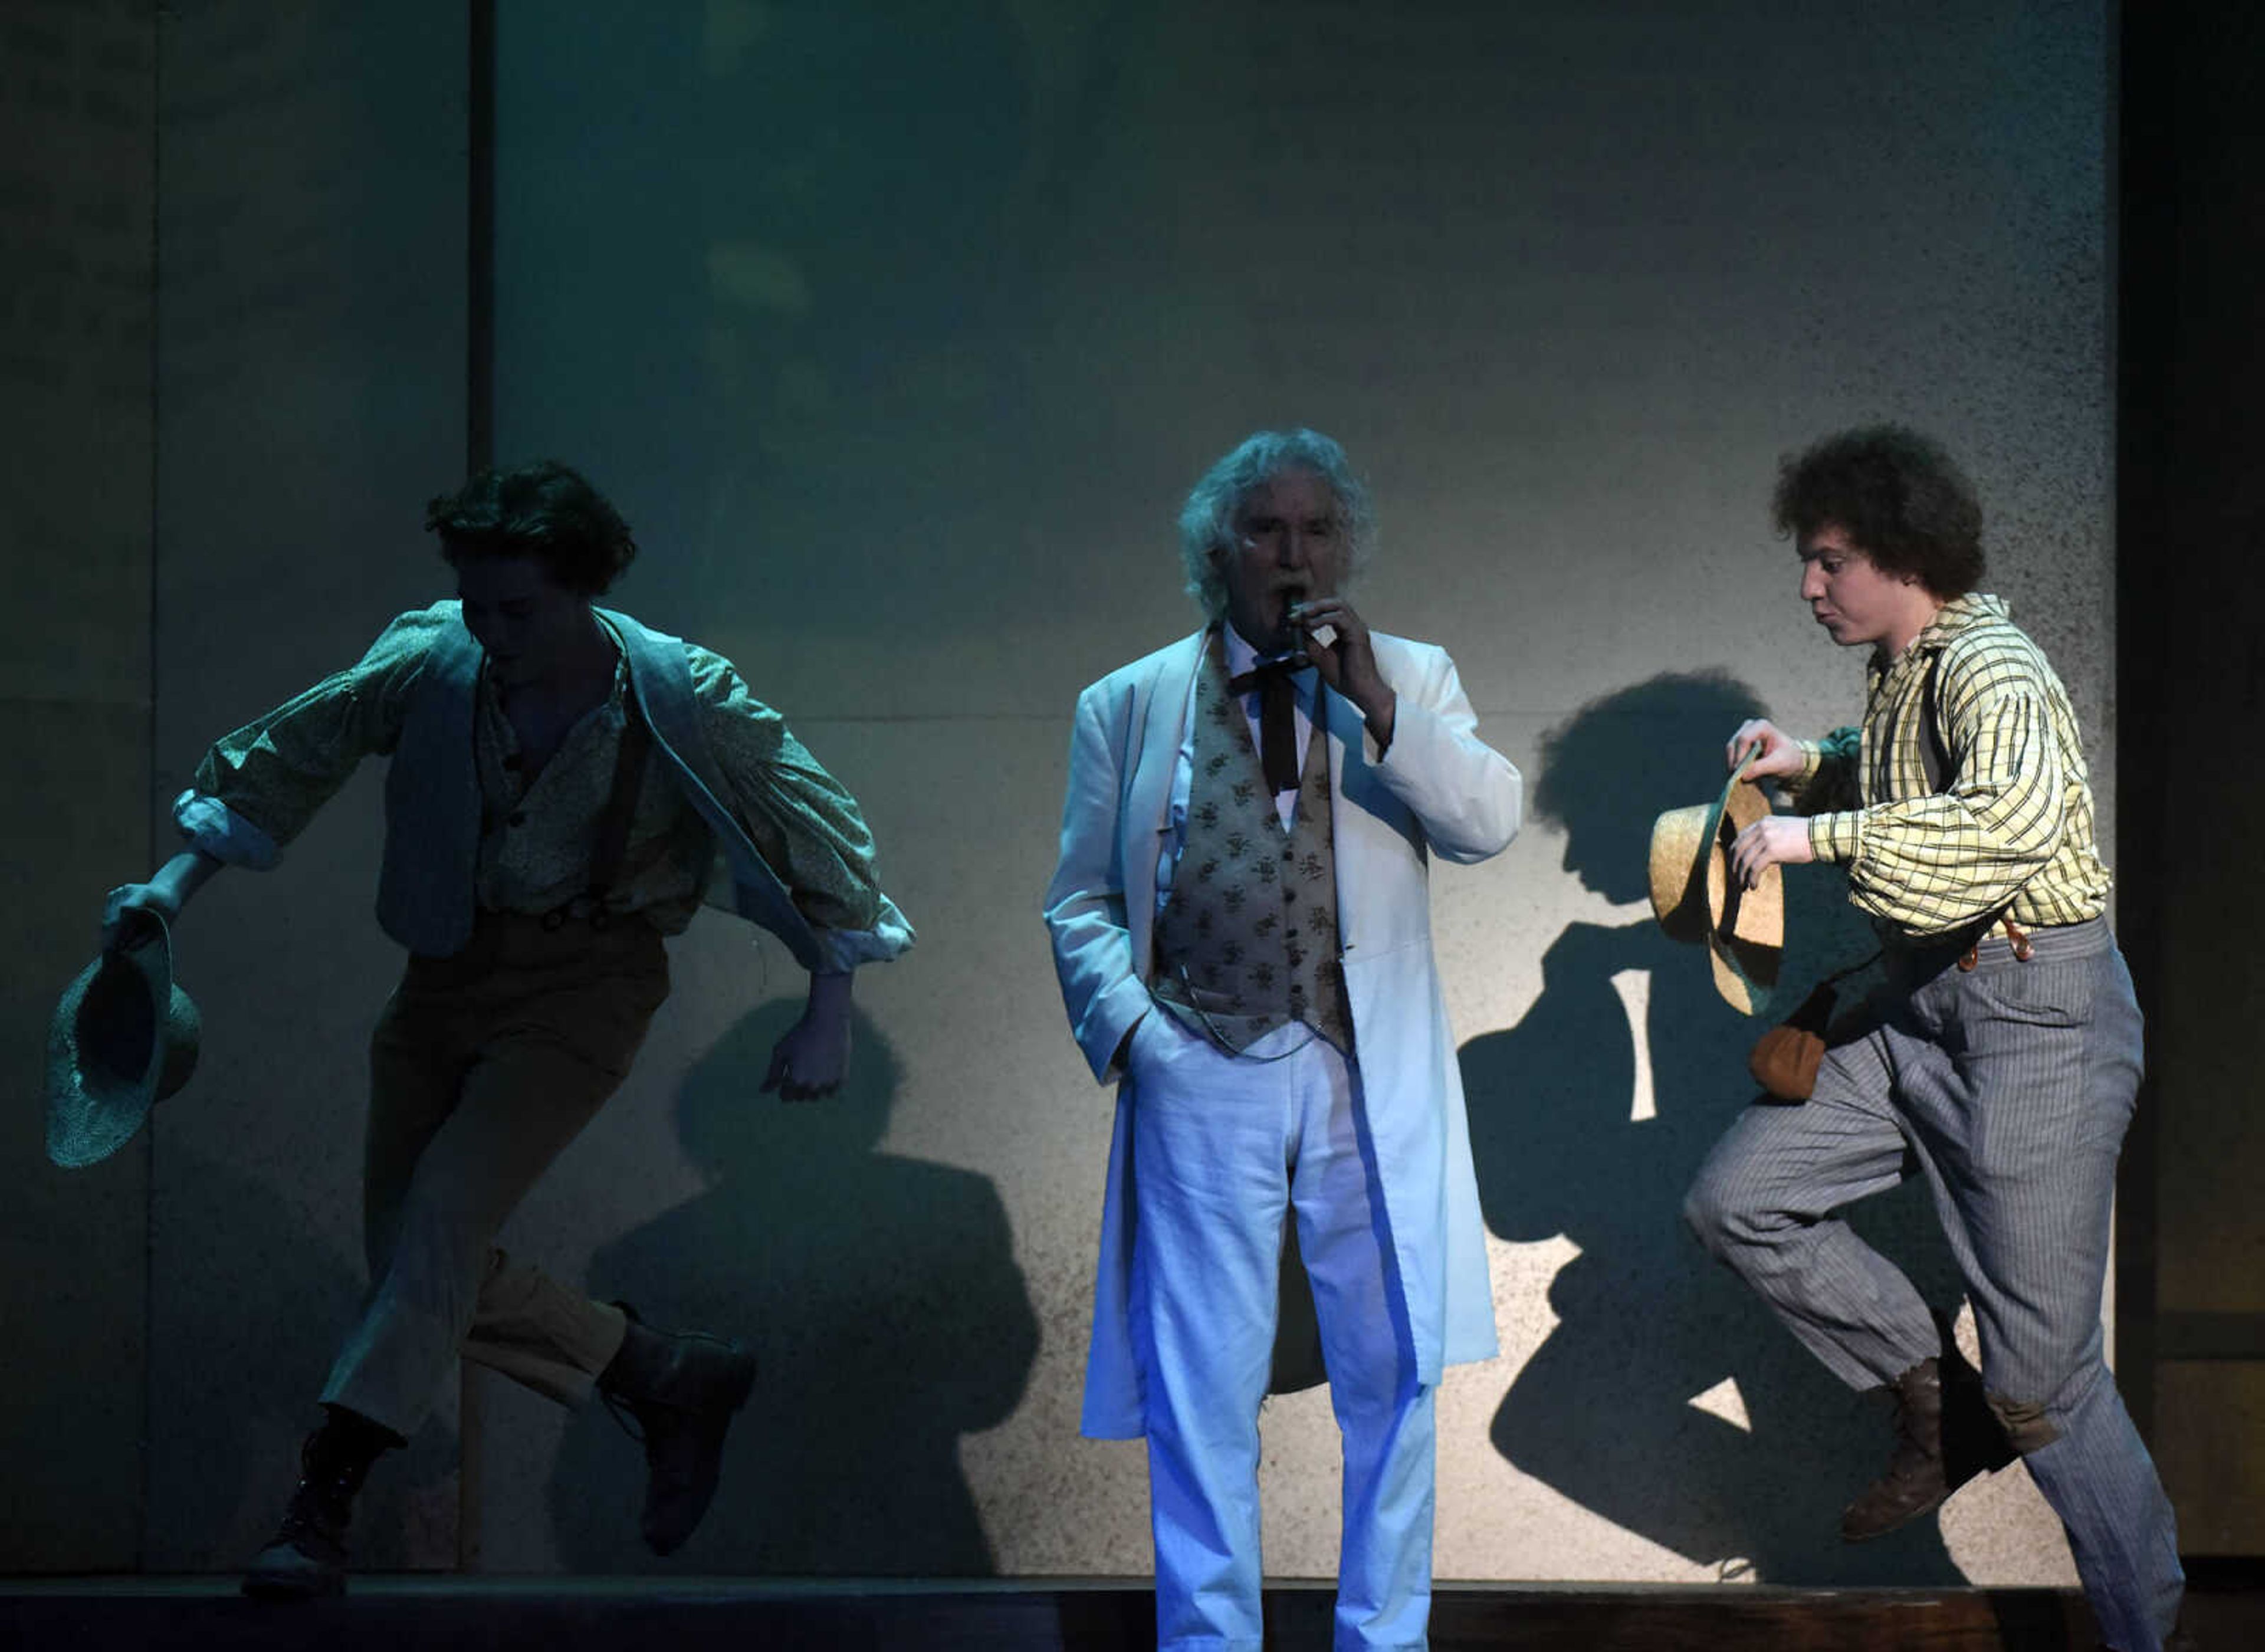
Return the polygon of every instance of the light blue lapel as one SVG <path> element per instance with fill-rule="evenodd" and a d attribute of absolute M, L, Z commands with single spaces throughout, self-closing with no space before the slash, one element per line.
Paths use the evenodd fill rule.
<path fill-rule="evenodd" d="M 1199 631 L 1166 651 L 1146 683 L 1135 685 L 1125 759 L 1132 764 L 1120 827 L 1127 924 L 1133 940 L 1136 965 L 1145 978 L 1148 964 L 1155 900 L 1155 875 L 1161 831 L 1167 826 L 1171 779 L 1185 728 L 1190 697 L 1207 631 Z"/>

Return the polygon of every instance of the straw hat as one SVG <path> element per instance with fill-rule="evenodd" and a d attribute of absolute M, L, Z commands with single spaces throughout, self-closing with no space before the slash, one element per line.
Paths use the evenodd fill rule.
<path fill-rule="evenodd" d="M 47 1058 L 47 1151 L 51 1161 L 66 1168 L 87 1167 L 111 1156 L 138 1132 L 154 1103 L 180 1090 L 194 1071 L 201 1021 L 193 1001 L 173 980 L 169 932 L 159 915 L 143 910 L 64 990 L 50 1021 Z"/>
<path fill-rule="evenodd" d="M 1766 1015 L 1779 981 L 1785 945 L 1784 894 L 1781 868 L 1772 864 L 1752 891 L 1735 887 L 1729 874 L 1728 850 L 1740 832 L 1772 811 L 1759 785 L 1744 778 L 1751 753 L 1715 802 L 1670 811 L 1656 819 L 1650 844 L 1649 873 L 1651 904 L 1663 929 L 1674 940 L 1707 942 L 1715 986 L 1727 1002 L 1744 1015 Z"/>

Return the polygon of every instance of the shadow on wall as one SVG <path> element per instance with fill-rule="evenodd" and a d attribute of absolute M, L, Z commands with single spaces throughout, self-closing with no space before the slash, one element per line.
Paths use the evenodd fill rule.
<path fill-rule="evenodd" d="M 161 1149 L 176 1160 L 158 1231 L 193 1237 L 194 1251 L 178 1262 L 160 1258 L 153 1289 L 193 1266 L 203 1285 L 196 1300 L 163 1306 L 151 1376 L 163 1398 L 153 1405 L 145 1569 L 167 1572 L 235 1571 L 269 1541 L 300 1474 L 299 1444 L 324 1418 L 317 1401 L 339 1343 L 361 1312 L 368 1282 L 362 1261 L 310 1238 L 310 1225 L 280 1196 L 271 1180 L 167 1140 Z M 372 1570 L 449 1568 L 456 1561 L 456 1435 L 436 1417 L 408 1446 L 381 1458 L 354 1509 L 353 1564 Z M 232 1267 L 241 1288 L 210 1289 L 225 1267 Z"/>
<path fill-rule="evenodd" d="M 997 1565 L 957 1456 L 960 1436 L 1002 1423 L 1020 1402 L 1040 1334 L 1002 1203 L 987 1176 L 879 1151 L 901 1073 L 890 1044 L 860 1012 L 851 1075 L 834 1098 L 791 1106 L 757 1093 L 773 1048 L 800 1006 L 778 1000 L 751 1011 L 689 1072 L 678 1099 L 678 1125 L 685 1150 L 710 1177 L 710 1190 L 605 1248 L 592 1260 L 592 1294 L 631 1302 L 650 1322 L 732 1335 L 759 1355 L 759 1383 L 729 1437 L 718 1498 L 685 1551 L 662 1563 L 645 1550 L 620 1511 L 639 1506 L 644 1467 L 601 1407 L 586 1407 L 569 1422 L 549 1498 L 560 1552 L 576 1570 L 950 1576 L 994 1574 Z"/>
<path fill-rule="evenodd" d="M 1542 993 L 1517 1026 L 1471 1040 L 1460 1050 L 1483 1212 L 1491 1232 L 1515 1242 L 1567 1236 L 1581 1253 L 1557 1273 L 1548 1299 L 1559 1322 L 1515 1378 L 1493 1420 L 1491 1440 L 1511 1464 L 1599 1515 L 1693 1561 L 1773 1583 L 1949 1583 L 1960 1578 L 1931 1519 L 1859 1547 L 1839 1540 L 1838 1510 L 1885 1465 L 1888 1418 L 1833 1379 L 1736 1279 L 1706 1255 L 1679 1219 L 1683 1194 L 1713 1143 L 1755 1094 L 1744 1059 L 1764 1023 L 1737 1015 L 1714 991 L 1703 950 L 1669 941 L 1646 910 L 1627 925 L 1569 924 L 1544 954 Z M 1544 738 L 1533 812 L 1565 832 L 1564 868 L 1613 903 L 1645 901 L 1650 823 L 1664 811 L 1709 799 L 1722 789 L 1724 746 L 1739 722 L 1764 712 L 1751 689 L 1725 675 L 1659 675 L 1595 700 Z M 1802 867 L 1788 875 L 1788 981 L 1798 986 L 1872 950 L 1836 872 Z M 1958 1277 L 1920 1188 L 1908 1186 L 1862 1209 L 1856 1223 L 1938 1305 L 1958 1302 Z"/>

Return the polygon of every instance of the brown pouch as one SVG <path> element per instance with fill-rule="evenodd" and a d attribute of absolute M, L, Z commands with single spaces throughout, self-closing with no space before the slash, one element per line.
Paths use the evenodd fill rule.
<path fill-rule="evenodd" d="M 1749 1071 L 1770 1100 L 1786 1103 L 1801 1103 L 1811 1096 L 1826 1045 L 1824 1032 L 1830 1022 L 1837 995 L 1832 982 L 1819 985 L 1790 1016 L 1759 1037 L 1749 1055 Z"/>

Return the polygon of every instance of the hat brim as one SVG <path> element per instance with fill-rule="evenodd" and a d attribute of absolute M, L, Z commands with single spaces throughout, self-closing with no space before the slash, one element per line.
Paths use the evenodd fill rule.
<path fill-rule="evenodd" d="M 1648 863 L 1649 893 L 1655 917 L 1671 939 L 1694 943 L 1704 940 L 1708 926 L 1703 854 L 1715 815 L 1708 804 L 1696 804 L 1664 812 L 1656 819 L 1650 839 Z"/>
<path fill-rule="evenodd" d="M 1714 983 L 1725 1001 L 1744 1015 L 1769 1014 L 1780 977 L 1784 949 L 1784 903 L 1781 870 L 1767 867 L 1753 889 L 1734 886 L 1729 870 L 1729 848 L 1741 831 L 1772 811 L 1758 783 L 1745 778 L 1754 753 L 1748 753 L 1713 803 L 1667 811 L 1654 821 L 1650 868 L 1652 906 L 1664 931 L 1677 940 L 1707 942 Z"/>
<path fill-rule="evenodd" d="M 51 1161 L 64 1168 L 84 1168 L 113 1155 L 137 1134 L 155 1102 L 180 1089 L 193 1070 L 200 1037 L 200 1019 L 193 1002 L 173 979 L 169 932 L 157 914 L 147 913 L 73 979 L 62 994 L 51 1017 L 47 1052 L 47 1151 Z"/>

